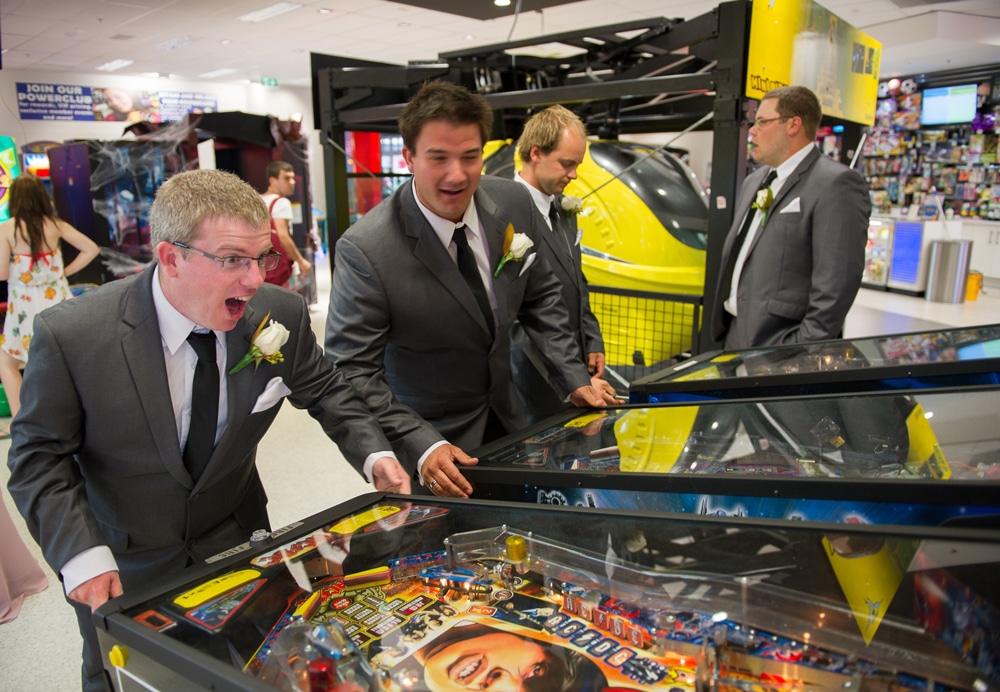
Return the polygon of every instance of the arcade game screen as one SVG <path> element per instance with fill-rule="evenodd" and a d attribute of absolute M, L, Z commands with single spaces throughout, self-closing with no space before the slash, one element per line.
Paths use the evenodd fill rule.
<path fill-rule="evenodd" d="M 145 654 L 155 658 L 158 647 L 216 663 L 207 666 L 227 676 L 227 689 L 238 689 L 239 672 L 282 690 L 318 691 L 572 690 L 602 692 L 714 689 L 941 689 L 986 690 L 1000 680 L 1000 633 L 995 575 L 1000 552 L 994 540 L 950 533 L 895 535 L 859 528 L 808 528 L 793 524 L 612 514 L 388 496 L 366 496 L 346 514 L 336 508 L 255 548 L 244 545 L 213 569 L 194 568 L 188 581 L 151 596 L 134 596 L 122 611 L 108 617 L 108 634 L 144 631 Z M 670 559 L 671 569 L 649 569 L 648 557 L 655 552 Z M 119 682 L 129 667 L 127 662 L 111 672 Z M 177 664 L 170 673 L 183 678 L 185 665 Z M 217 688 L 202 672 L 199 684 Z"/>

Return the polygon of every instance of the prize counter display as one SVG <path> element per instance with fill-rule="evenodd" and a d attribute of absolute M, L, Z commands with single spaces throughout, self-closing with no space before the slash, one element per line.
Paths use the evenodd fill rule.
<path fill-rule="evenodd" d="M 95 614 L 105 659 L 118 690 L 156 690 L 439 691 L 463 689 L 580 691 L 852 689 L 991 690 L 1000 682 L 1000 617 L 998 611 L 1000 548 L 996 533 L 978 529 L 896 528 L 622 513 L 371 494 L 336 507 L 252 545 L 242 544 L 211 562 L 190 568 L 174 581 L 112 600 Z"/>
<path fill-rule="evenodd" d="M 532 503 L 801 520 L 936 526 L 961 523 L 1000 527 L 1000 387 L 969 390 L 926 389 L 908 393 L 892 392 L 749 400 L 721 400 L 569 411 L 475 451 L 479 465 L 461 468 L 474 487 L 473 498 Z"/>
<path fill-rule="evenodd" d="M 629 403 L 654 403 L 708 399 L 751 398 L 944 387 L 969 387 L 1000 384 L 1000 324 L 960 329 L 776 346 L 726 352 L 708 352 L 633 382 L 629 389 Z"/>

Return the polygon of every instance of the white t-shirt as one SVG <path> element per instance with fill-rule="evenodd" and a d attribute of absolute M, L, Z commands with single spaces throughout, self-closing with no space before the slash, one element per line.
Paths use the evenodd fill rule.
<path fill-rule="evenodd" d="M 290 225 L 293 218 L 292 207 L 289 199 L 276 194 L 263 194 L 262 197 L 266 205 L 271 211 L 271 217 L 277 219 L 287 219 Z M 273 209 L 271 209 L 271 204 L 275 198 L 279 198 L 274 204 Z"/>

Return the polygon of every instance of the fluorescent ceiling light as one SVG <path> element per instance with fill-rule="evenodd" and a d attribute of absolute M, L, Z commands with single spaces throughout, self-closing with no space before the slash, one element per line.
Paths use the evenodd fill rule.
<path fill-rule="evenodd" d="M 227 75 L 232 74 L 238 71 L 234 68 L 223 68 L 204 73 L 197 75 L 201 78 L 205 78 L 208 79 Z"/>
<path fill-rule="evenodd" d="M 111 72 L 128 66 L 134 63 L 134 60 L 117 59 L 103 64 L 94 68 L 98 71 L 104 71 Z"/>
<path fill-rule="evenodd" d="M 238 17 L 239 21 L 254 23 L 258 23 L 282 14 L 301 8 L 301 4 L 286 2 L 280 2 L 258 10 Z"/>
<path fill-rule="evenodd" d="M 563 59 L 587 53 L 587 49 L 576 46 L 555 42 L 519 47 L 503 51 L 509 55 L 527 56 L 554 59 Z"/>
<path fill-rule="evenodd" d="M 498 7 L 506 7 L 510 5 L 512 1 L 508 0 L 494 0 L 494 5 Z"/>
<path fill-rule="evenodd" d="M 171 51 L 182 47 L 199 40 L 202 37 L 194 37 L 189 35 L 185 35 L 156 45 L 156 48 L 163 51 Z"/>

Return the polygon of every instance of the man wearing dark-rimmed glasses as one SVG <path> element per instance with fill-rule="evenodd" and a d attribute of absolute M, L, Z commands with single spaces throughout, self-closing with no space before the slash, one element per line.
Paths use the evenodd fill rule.
<path fill-rule="evenodd" d="M 734 221 L 726 239 L 712 313 L 712 336 L 728 350 L 837 338 L 860 286 L 871 205 L 866 185 L 860 174 L 822 155 L 813 142 L 823 113 L 816 95 L 802 86 L 788 86 L 766 92 L 750 129 L 752 157 L 763 166 L 746 178 L 735 206 Z"/>
<path fill-rule="evenodd" d="M 156 261 L 139 275 L 109 284 L 72 301 L 72 309 L 50 309 L 37 316 L 31 358 L 25 373 L 21 410 L 11 426 L 10 492 L 49 564 L 60 575 L 84 637 L 84 690 L 108 689 L 90 613 L 106 601 L 248 540 L 254 529 L 269 528 L 265 494 L 255 464 L 256 449 L 285 399 L 314 416 L 352 464 L 380 489 L 410 492 L 409 481 L 379 426 L 346 379 L 324 357 L 312 331 L 308 311 L 301 296 L 264 283 L 264 273 L 273 259 L 267 210 L 258 193 L 236 176 L 216 170 L 195 170 L 172 177 L 158 191 L 149 217 Z M 254 344 L 262 356 L 245 368 L 236 367 Z M 255 335 L 262 322 L 271 338 L 266 343 Z"/>

